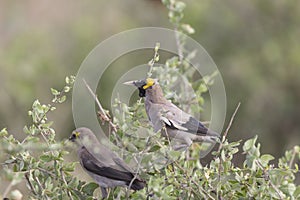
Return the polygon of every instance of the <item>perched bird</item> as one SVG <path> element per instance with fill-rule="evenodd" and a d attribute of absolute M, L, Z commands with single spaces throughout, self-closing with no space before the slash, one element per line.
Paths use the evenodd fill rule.
<path fill-rule="evenodd" d="M 79 148 L 78 151 L 78 156 L 82 167 L 97 183 L 100 186 L 103 198 L 106 198 L 108 194 L 107 192 L 107 188 L 113 188 L 117 186 L 128 186 L 131 184 L 131 189 L 136 190 L 142 190 L 145 186 L 145 181 L 138 177 L 133 171 L 124 161 L 108 148 L 104 146 L 99 142 L 94 134 L 89 128 L 82 127 L 73 131 L 71 136 L 70 136 L 69 140 L 76 143 Z"/>
<path fill-rule="evenodd" d="M 162 135 L 166 137 L 174 138 L 178 140 L 186 146 L 190 146 L 193 141 L 202 142 L 207 142 L 212 143 L 217 141 L 220 136 L 219 133 L 213 131 L 205 127 L 202 123 L 192 116 L 179 108 L 170 101 L 165 98 L 162 90 L 157 80 L 155 79 L 148 78 L 144 80 L 128 81 L 123 84 L 129 85 L 133 85 L 138 88 L 140 97 L 145 97 L 145 106 L 146 112 L 155 132 L 162 130 Z M 165 129 L 161 128 L 165 127 Z"/>

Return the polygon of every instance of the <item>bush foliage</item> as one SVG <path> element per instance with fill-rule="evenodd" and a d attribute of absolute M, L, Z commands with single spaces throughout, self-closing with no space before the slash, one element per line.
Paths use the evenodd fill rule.
<path fill-rule="evenodd" d="M 272 155 L 260 153 L 260 145 L 257 141 L 257 136 L 244 142 L 240 141 L 230 142 L 224 136 L 218 149 L 212 152 L 213 157 L 209 164 L 203 165 L 199 156 L 207 147 L 203 144 L 194 144 L 186 151 L 175 151 L 170 147 L 168 139 L 161 138 L 158 134 L 154 133 L 148 122 L 143 103 L 141 99 L 137 100 L 133 105 L 129 106 L 116 99 L 113 108 L 116 114 L 111 121 L 118 129 L 109 129 L 108 135 L 112 143 L 125 151 L 117 151 L 147 182 L 147 188 L 136 192 L 129 191 L 125 188 L 116 188 L 110 191 L 109 198 L 114 199 L 250 199 L 300 199 L 300 186 L 294 182 L 299 171 L 297 163 L 300 158 L 300 147 L 296 146 L 292 149 L 286 152 L 282 158 L 275 160 Z M 12 190 L 12 186 L 19 186 L 24 179 L 29 192 L 28 199 L 93 199 L 98 198 L 94 191 L 98 188 L 97 184 L 82 181 L 73 173 L 78 162 L 72 162 L 66 161 L 66 156 L 70 152 L 65 148 L 67 141 L 57 141 L 55 131 L 52 126 L 54 122 L 48 120 L 48 114 L 55 111 L 57 104 L 64 103 L 75 81 L 75 77 L 71 76 L 66 78 L 66 86 L 60 91 L 52 88 L 53 100 L 51 104 L 43 104 L 36 100 L 28 113 L 32 120 L 32 124 L 24 127 L 25 139 L 20 141 L 15 138 L 3 128 L 0 133 L 1 153 L 2 167 L 1 179 L 9 182 L 1 198 L 21 199 L 22 194 L 17 190 Z M 171 58 L 162 66 L 155 63 L 159 61 L 159 43 L 154 50 L 154 56 L 149 63 L 149 71 L 148 75 L 159 79 L 166 96 L 186 111 L 193 114 L 201 112 L 204 101 L 202 94 L 208 91 L 209 84 L 213 84 L 213 74 L 198 81 L 193 81 L 195 71 L 189 64 L 189 58 L 195 56 L 195 52 L 186 52 L 184 46 L 185 34 L 191 34 L 195 31 L 190 25 L 182 23 L 183 13 L 185 6 L 183 2 L 172 0 L 162 0 L 169 10 L 170 21 L 178 32 L 177 39 L 178 55 Z M 236 156 L 244 160 L 243 166 L 236 166 L 233 161 Z M 177 85 L 180 81 L 180 87 L 175 90 L 169 85 Z M 192 90 L 187 90 L 189 86 L 197 92 L 195 96 Z"/>

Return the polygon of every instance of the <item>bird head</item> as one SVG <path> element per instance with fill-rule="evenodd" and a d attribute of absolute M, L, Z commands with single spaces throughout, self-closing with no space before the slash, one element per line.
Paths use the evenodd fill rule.
<path fill-rule="evenodd" d="M 139 96 L 141 97 L 145 97 L 146 91 L 146 90 L 151 89 L 153 85 L 157 84 L 157 79 L 148 78 L 146 79 L 141 80 L 129 81 L 122 84 L 128 85 L 132 85 L 138 88 L 139 90 Z"/>
<path fill-rule="evenodd" d="M 69 140 L 73 142 L 78 144 L 80 146 L 88 145 L 89 146 L 92 141 L 97 141 L 97 139 L 93 132 L 90 129 L 83 127 L 79 128 L 78 128 L 72 132 L 71 137 L 70 135 Z"/>

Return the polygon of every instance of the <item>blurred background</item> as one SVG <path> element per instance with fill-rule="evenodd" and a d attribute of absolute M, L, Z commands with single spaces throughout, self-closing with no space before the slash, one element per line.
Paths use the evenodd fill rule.
<path fill-rule="evenodd" d="M 263 153 L 270 153 L 278 157 L 282 155 L 284 151 L 300 143 L 300 26 L 300 1 L 249 0 L 245 1 L 231 0 L 227 1 L 205 0 L 187 0 L 183 22 L 189 23 L 197 32 L 191 36 L 196 40 L 208 51 L 222 74 L 226 89 L 228 106 L 227 123 L 238 102 L 242 104 L 228 137 L 231 141 L 248 138 L 258 135 L 261 143 Z M 30 0 L 25 2 L 13 1 L 0 1 L 0 129 L 7 127 L 9 132 L 14 134 L 18 138 L 23 138 L 22 132 L 23 126 L 30 123 L 30 117 L 26 114 L 35 99 L 39 99 L 43 103 L 49 103 L 52 97 L 50 87 L 61 89 L 64 85 L 64 77 L 70 75 L 76 75 L 81 63 L 91 50 L 99 43 L 114 34 L 133 28 L 149 26 L 172 28 L 167 16 L 168 12 L 159 0 L 136 0 L 124 1 L 120 0 L 91 2 L 87 1 L 36 1 Z M 98 92 L 104 107 L 109 108 L 112 87 L 121 75 L 133 66 L 148 62 L 154 51 L 146 51 L 135 56 L 124 56 L 115 62 L 100 82 Z M 60 106 L 50 117 L 53 122 L 59 138 L 66 138 L 74 128 L 71 106 L 71 96 L 66 103 Z M 203 121 L 207 120 L 203 114 Z"/>

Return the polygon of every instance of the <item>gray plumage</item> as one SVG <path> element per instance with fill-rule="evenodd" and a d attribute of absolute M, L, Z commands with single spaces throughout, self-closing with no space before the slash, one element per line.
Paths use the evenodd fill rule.
<path fill-rule="evenodd" d="M 102 145 L 97 139 L 93 132 L 87 128 L 83 127 L 75 130 L 72 133 L 70 140 L 77 143 L 78 147 L 78 155 L 80 163 L 83 168 L 97 183 L 100 186 L 103 198 L 107 198 L 107 188 L 113 188 L 119 186 L 129 186 L 132 181 L 131 189 L 135 190 L 139 190 L 144 188 L 145 182 L 137 176 L 135 180 L 132 182 L 136 174 L 133 171 L 124 161 L 108 148 Z"/>
<path fill-rule="evenodd" d="M 162 131 L 162 136 L 169 136 L 170 138 L 174 138 L 189 146 L 191 145 L 193 141 L 202 142 L 207 142 L 211 143 L 216 142 L 220 136 L 218 133 L 211 130 L 207 128 L 198 120 L 191 115 L 185 112 L 164 97 L 163 92 L 157 80 L 152 79 L 148 78 L 150 79 L 143 80 L 126 82 L 125 84 L 130 85 L 136 86 L 139 90 L 139 97 L 145 97 L 145 106 L 146 112 L 155 132 L 162 130 L 163 127 L 166 127 L 166 131 Z"/>

